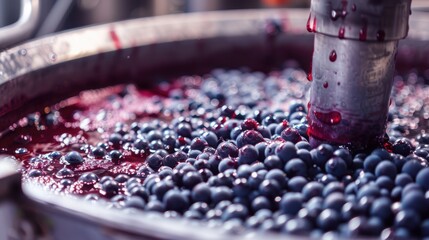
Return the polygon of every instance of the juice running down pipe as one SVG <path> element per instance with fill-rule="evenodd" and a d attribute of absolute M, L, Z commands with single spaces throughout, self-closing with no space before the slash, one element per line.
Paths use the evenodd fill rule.
<path fill-rule="evenodd" d="M 382 143 L 384 136 L 393 78 L 398 41 L 406 37 L 408 32 L 408 20 L 411 13 L 410 6 L 412 0 L 311 0 L 311 11 L 307 25 L 307 31 L 315 33 L 314 52 L 313 56 L 312 69 L 308 76 L 311 82 L 311 88 L 308 114 L 310 142 L 314 147 L 323 142 L 340 145 L 350 145 L 355 148 L 365 147 Z"/>

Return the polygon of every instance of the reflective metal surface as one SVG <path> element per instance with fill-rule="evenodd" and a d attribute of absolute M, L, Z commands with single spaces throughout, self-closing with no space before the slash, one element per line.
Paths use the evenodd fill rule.
<path fill-rule="evenodd" d="M 380 37 L 380 33 L 383 32 L 383 40 L 398 40 L 406 37 L 408 30 L 408 17 L 410 14 L 411 0 L 346 0 L 348 1 L 340 0 L 326 1 L 312 0 L 311 5 L 311 15 L 309 20 L 311 27 L 315 22 L 314 27 L 316 32 L 335 37 L 341 39 L 341 29 L 344 29 L 343 38 L 348 39 L 352 39 L 366 41 L 378 41 Z"/>
<path fill-rule="evenodd" d="M 333 44 L 330 37 L 318 33 L 315 38 L 315 45 L 312 70 L 313 80 L 311 88 L 311 105 L 309 115 L 312 137 L 330 142 L 342 144 L 354 143 L 367 144 L 369 140 L 379 139 L 384 134 L 395 65 L 394 58 L 397 51 L 397 41 L 390 41 L 383 44 L 371 42 L 349 41 L 337 41 Z M 330 62 L 329 58 L 334 50 L 336 54 L 336 60 Z M 335 113 L 340 119 L 337 123 L 335 117 Z"/>
<path fill-rule="evenodd" d="M 390 95 L 393 83 L 393 79 L 398 40 L 407 36 L 408 30 L 408 20 L 410 13 L 411 0 L 387 0 L 375 1 L 371 0 L 359 1 L 325 1 L 313 0 L 307 26 L 309 31 L 315 32 L 315 39 L 312 69 L 312 82 L 310 97 L 309 126 L 310 142 L 315 146 L 323 142 L 352 145 L 356 147 L 376 146 L 382 142 L 386 126 Z"/>
<path fill-rule="evenodd" d="M 16 43 L 23 40 L 28 38 L 33 32 L 37 26 L 40 15 L 40 0 L 21 0 L 20 8 L 21 8 L 20 12 L 20 16 L 17 22 L 2 28 L 0 28 L 0 49 L 13 43 Z"/>

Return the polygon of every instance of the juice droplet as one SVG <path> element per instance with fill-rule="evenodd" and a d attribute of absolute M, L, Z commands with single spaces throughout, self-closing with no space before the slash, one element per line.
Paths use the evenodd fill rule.
<path fill-rule="evenodd" d="M 310 14 L 308 19 L 306 27 L 307 27 L 307 31 L 310 32 L 316 32 L 316 30 L 317 20 L 315 16 L 313 19 L 311 14 Z"/>
<path fill-rule="evenodd" d="M 332 50 L 329 56 L 329 59 L 331 62 L 335 62 L 337 58 L 337 55 L 335 50 Z"/>
<path fill-rule="evenodd" d="M 309 15 L 306 27 L 307 27 L 307 31 L 311 33 L 312 32 L 311 23 L 311 19 L 312 17 L 310 12 L 310 15 Z"/>
<path fill-rule="evenodd" d="M 367 28 L 362 28 L 361 30 L 360 28 L 359 35 L 359 40 L 362 41 L 366 41 L 367 37 Z"/>
<path fill-rule="evenodd" d="M 282 124 L 283 127 L 288 127 L 289 125 L 288 121 L 287 120 L 283 120 L 281 124 Z"/>
<path fill-rule="evenodd" d="M 307 75 L 307 80 L 311 82 L 313 80 L 312 76 L 312 72 L 310 71 Z"/>
<path fill-rule="evenodd" d="M 331 125 L 335 125 L 340 123 L 341 121 L 341 115 L 339 112 L 335 111 L 328 112 L 326 113 L 315 111 L 313 112 L 317 119 L 323 123 Z"/>
<path fill-rule="evenodd" d="M 377 37 L 376 35 L 377 40 L 381 42 L 385 40 L 385 32 L 383 30 L 379 30 L 377 33 Z"/>
<path fill-rule="evenodd" d="M 307 80 L 311 82 L 313 80 L 312 75 L 312 61 L 310 64 L 310 69 L 307 75 Z"/>
<path fill-rule="evenodd" d="M 345 27 L 340 27 L 339 31 L 338 36 L 340 39 L 344 39 L 345 37 Z"/>
<path fill-rule="evenodd" d="M 393 145 L 389 142 L 387 141 L 384 143 L 383 144 L 384 149 L 388 151 L 390 153 L 394 152 L 393 151 Z"/>
<path fill-rule="evenodd" d="M 343 0 L 342 3 L 342 10 L 341 15 L 343 16 L 340 16 L 344 19 L 347 15 L 348 11 L 347 13 L 347 7 L 348 3 L 347 0 Z"/>
<path fill-rule="evenodd" d="M 323 85 L 324 88 L 328 88 L 329 85 L 328 82 L 324 82 Z"/>
<path fill-rule="evenodd" d="M 310 100 L 307 104 L 307 111 L 309 111 L 311 107 L 311 103 Z"/>
<path fill-rule="evenodd" d="M 352 8 L 351 8 L 354 13 L 357 9 L 356 6 L 356 4 L 352 4 Z"/>
<path fill-rule="evenodd" d="M 120 49 L 121 47 L 121 43 L 119 38 L 115 30 L 111 29 L 109 32 L 110 37 L 112 41 L 113 42 L 116 49 Z"/>
<path fill-rule="evenodd" d="M 367 21 L 368 20 L 364 19 L 363 25 L 359 32 L 359 40 L 362 41 L 366 41 L 367 39 Z"/>
<path fill-rule="evenodd" d="M 179 137 L 178 140 L 180 144 L 185 144 L 186 142 L 186 138 L 184 137 Z"/>

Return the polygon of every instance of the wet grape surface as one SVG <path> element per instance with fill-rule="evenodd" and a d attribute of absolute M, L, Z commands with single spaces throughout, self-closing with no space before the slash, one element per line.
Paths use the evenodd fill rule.
<path fill-rule="evenodd" d="M 163 214 L 167 217 L 179 217 L 199 220 L 214 225 L 234 226 L 238 224 L 249 229 L 319 237 L 325 234 L 337 234 L 348 237 L 360 236 L 423 237 L 429 236 L 429 136 L 427 132 L 429 115 L 429 89 L 424 78 L 413 72 L 395 78 L 386 133 L 386 142 L 378 147 L 356 152 L 345 147 L 325 144 L 312 148 L 308 142 L 307 106 L 310 83 L 304 71 L 293 66 L 267 73 L 254 72 L 247 69 L 225 70 L 217 69 L 203 76 L 187 76 L 160 82 L 150 89 L 140 89 L 134 85 L 116 86 L 103 89 L 86 91 L 77 96 L 29 115 L 12 126 L 0 140 L 0 153 L 13 155 L 20 163 L 24 181 L 42 185 L 51 191 L 72 196 L 80 196 L 90 201 L 106 201 L 109 207 L 122 209 L 131 208 Z"/>

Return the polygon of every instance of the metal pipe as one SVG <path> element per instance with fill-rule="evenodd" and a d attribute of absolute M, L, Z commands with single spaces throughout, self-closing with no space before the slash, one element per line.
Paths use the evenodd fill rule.
<path fill-rule="evenodd" d="M 3 48 L 13 44 L 17 43 L 30 37 L 36 28 L 39 20 L 40 10 L 40 0 L 21 0 L 21 5 L 20 16 L 17 22 L 7 26 L 0 29 L 0 48 Z"/>
<path fill-rule="evenodd" d="M 307 25 L 307 30 L 316 33 L 315 37 L 312 70 L 309 78 L 312 82 L 308 116 L 309 126 L 310 143 L 315 146 L 322 142 L 326 142 L 339 145 L 351 145 L 359 148 L 379 144 L 384 135 L 393 80 L 396 53 L 399 40 L 407 37 L 411 0 L 334 0 L 330 1 L 312 0 L 310 16 Z"/>

